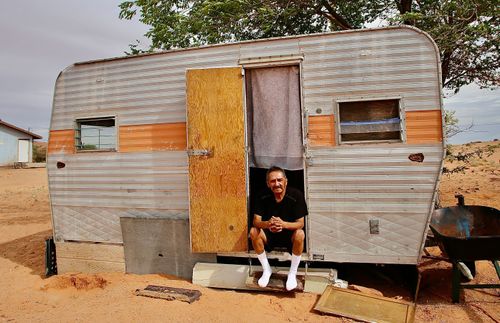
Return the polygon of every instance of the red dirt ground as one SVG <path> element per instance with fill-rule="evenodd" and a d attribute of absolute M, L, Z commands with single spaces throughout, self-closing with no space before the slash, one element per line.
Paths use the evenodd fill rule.
<path fill-rule="evenodd" d="M 289 321 L 336 322 L 351 322 L 349 319 L 321 314 L 312 310 L 320 296 L 306 293 L 291 294 L 242 292 L 206 288 L 194 285 L 188 281 L 165 275 L 139 275 L 116 273 L 88 274 L 74 273 L 44 278 L 44 240 L 52 235 L 46 169 L 0 169 L 0 322 L 24 322 L 31 321 L 56 322 L 121 321 L 119 322 L 211 321 L 262 321 L 285 322 Z M 452 304 L 450 299 L 451 279 L 450 263 L 440 260 L 423 258 L 420 267 L 422 277 L 415 318 L 417 322 L 500 322 L 500 289 L 466 290 L 462 293 L 460 304 Z M 487 205 L 500 209 L 500 148 L 491 155 L 472 160 L 466 172 L 443 175 L 440 187 L 442 206 L 455 204 L 454 193 L 464 194 L 467 204 Z M 201 290 L 201 299 L 191 304 L 178 301 L 170 301 L 134 296 L 134 290 L 153 284 Z M 369 274 L 355 284 L 376 289 L 386 296 L 411 300 L 411 296 L 408 291 L 376 275 Z M 498 283 L 493 265 L 488 262 L 477 262 L 477 276 L 473 281 L 483 283 Z M 493 145 L 498 148 L 498 142 L 491 142 L 454 147 L 455 151 Z M 430 255 L 441 256 L 438 247 L 431 247 L 426 249 Z M 458 163 L 447 162 L 447 167 L 454 168 Z"/>

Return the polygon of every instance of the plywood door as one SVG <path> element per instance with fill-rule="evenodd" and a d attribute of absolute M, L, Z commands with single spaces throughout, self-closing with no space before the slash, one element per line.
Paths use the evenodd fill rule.
<path fill-rule="evenodd" d="M 186 74 L 187 86 L 187 123 L 188 135 L 190 215 L 191 247 L 193 252 L 234 252 L 247 250 L 247 222 L 246 169 L 244 127 L 243 78 L 240 68 L 216 68 L 218 69 L 190 70 Z"/>

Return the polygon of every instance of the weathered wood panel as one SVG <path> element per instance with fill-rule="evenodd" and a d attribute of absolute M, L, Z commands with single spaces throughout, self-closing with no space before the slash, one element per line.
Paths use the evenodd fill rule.
<path fill-rule="evenodd" d="M 69 129 L 67 130 L 51 130 L 49 134 L 48 151 L 49 154 L 58 153 L 68 153 L 70 154 L 75 153 L 75 134 L 73 129 Z"/>
<path fill-rule="evenodd" d="M 400 322 L 405 323 L 414 322 L 415 310 L 415 304 L 409 302 L 380 296 L 376 295 L 372 295 L 356 291 L 334 287 L 329 285 L 313 309 L 318 311 L 338 315 L 366 322 Z"/>
<path fill-rule="evenodd" d="M 406 111 L 406 118 L 407 143 L 411 144 L 430 143 L 442 142 L 443 138 L 442 127 L 442 121 L 441 110 L 430 110 L 428 111 Z"/>
<path fill-rule="evenodd" d="M 187 70 L 188 149 L 196 150 L 210 150 L 210 156 L 193 155 L 189 157 L 189 175 L 191 242 L 192 252 L 223 252 L 247 250 L 247 224 L 246 181 L 243 94 L 243 80 L 240 68 L 221 68 L 223 69 Z"/>
<path fill-rule="evenodd" d="M 122 245 L 97 244 L 93 243 L 65 242 L 56 242 L 56 249 L 58 273 L 77 272 L 91 273 L 102 272 L 125 272 L 125 267 L 124 250 Z"/>
<path fill-rule="evenodd" d="M 136 125 L 120 126 L 119 130 L 120 148 L 121 152 L 159 151 L 172 150 L 186 150 L 186 125 L 183 121 L 178 123 L 166 123 L 156 124 Z"/>
<path fill-rule="evenodd" d="M 92 243 L 68 242 L 56 242 L 56 250 L 58 258 L 59 257 L 81 259 L 89 259 L 101 261 L 120 262 L 124 262 L 124 250 L 122 245 L 116 245 Z"/>
<path fill-rule="evenodd" d="M 112 262 L 106 261 L 99 261 L 87 259 L 80 259 L 57 257 L 57 258 L 58 273 L 61 274 L 72 272 L 93 273 L 112 272 L 116 272 L 125 273 L 125 263 Z"/>
<path fill-rule="evenodd" d="M 335 136 L 334 115 L 322 115 L 320 116 L 310 116 L 308 119 L 308 138 L 310 146 L 335 146 L 336 144 Z"/>

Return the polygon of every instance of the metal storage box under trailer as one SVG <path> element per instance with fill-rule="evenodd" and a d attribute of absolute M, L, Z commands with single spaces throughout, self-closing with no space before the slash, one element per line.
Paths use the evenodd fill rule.
<path fill-rule="evenodd" d="M 416 264 L 420 259 L 439 181 L 444 153 L 440 63 L 437 47 L 430 37 L 418 29 L 403 26 L 286 37 L 216 45 L 77 63 L 63 70 L 56 81 L 48 149 L 48 173 L 54 235 L 57 250 L 59 271 L 124 271 L 128 251 L 167 259 L 173 269 L 181 261 L 190 263 L 204 257 L 215 261 L 215 254 L 248 257 L 253 253 L 248 238 L 252 199 L 265 182 L 262 175 L 266 167 L 276 164 L 289 171 L 289 184 L 304 191 L 309 211 L 306 221 L 306 247 L 303 258 L 314 261 L 401 264 Z M 142 272 L 156 272 L 158 267 L 142 267 Z M 140 229 L 133 227 L 134 220 L 140 221 Z"/>

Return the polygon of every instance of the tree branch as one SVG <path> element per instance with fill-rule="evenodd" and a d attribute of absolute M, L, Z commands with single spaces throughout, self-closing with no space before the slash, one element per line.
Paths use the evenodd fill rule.
<path fill-rule="evenodd" d="M 324 10 L 319 9 L 319 13 L 327 18 L 331 22 L 336 25 L 342 29 L 346 30 L 349 29 L 353 29 L 353 27 L 341 16 L 335 11 L 328 1 L 324 0 L 323 0 L 319 2 L 327 11 L 328 12 L 322 11 Z"/>

